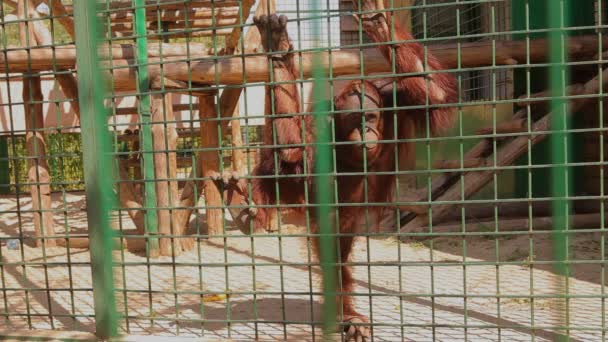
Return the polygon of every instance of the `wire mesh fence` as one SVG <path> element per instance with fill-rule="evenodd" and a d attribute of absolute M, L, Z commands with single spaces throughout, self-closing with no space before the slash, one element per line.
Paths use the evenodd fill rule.
<path fill-rule="evenodd" d="M 389 0 L 385 1 L 159 0 L 71 1 L 62 0 L 0 0 L 0 337 L 35 336 L 41 330 L 60 338 L 106 338 L 120 336 L 196 337 L 206 339 L 383 340 L 606 340 L 606 294 L 604 105 L 606 1 L 600 0 Z"/>

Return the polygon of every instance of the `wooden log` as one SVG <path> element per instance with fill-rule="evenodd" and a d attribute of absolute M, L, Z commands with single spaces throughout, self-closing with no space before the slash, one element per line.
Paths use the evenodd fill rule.
<path fill-rule="evenodd" d="M 209 19 L 214 17 L 223 18 L 233 18 L 238 20 L 239 16 L 239 7 L 218 7 L 213 10 L 209 8 L 197 8 L 185 10 L 167 9 L 156 10 L 156 9 L 146 11 L 146 21 L 156 21 L 160 19 L 161 22 L 174 21 L 172 22 L 186 20 Z M 132 23 L 134 18 L 133 11 L 120 11 L 118 12 L 110 12 L 107 16 L 112 23 L 116 23 L 123 22 Z"/>
<path fill-rule="evenodd" d="M 459 160 L 439 160 L 434 163 L 434 169 L 449 169 L 476 168 L 485 166 L 486 160 L 485 158 L 470 158 L 468 159 L 463 159 L 462 162 Z"/>
<path fill-rule="evenodd" d="M 52 70 L 54 66 L 59 70 L 73 69 L 76 67 L 75 63 L 76 53 L 75 46 L 71 45 L 59 46 L 52 48 L 38 48 L 34 49 L 29 52 L 18 49 L 18 46 L 8 46 L 7 57 L 5 58 L 4 54 L 0 55 L 1 61 L 9 63 L 9 66 L 18 68 L 17 69 L 9 68 L 7 72 L 28 72 L 27 67 L 28 59 L 32 64 L 31 72 L 38 72 L 48 70 Z M 206 44 L 191 42 L 187 44 L 179 43 L 165 43 L 151 44 L 148 48 L 148 56 L 154 58 L 155 61 L 160 61 L 160 57 L 166 58 L 173 57 L 179 57 L 184 58 L 189 55 L 191 59 L 201 59 L 213 54 L 213 48 L 209 48 Z M 115 61 L 124 60 L 131 61 L 136 58 L 136 47 L 132 44 L 101 44 L 98 49 L 101 61 L 111 59 Z M 55 57 L 55 63 L 51 62 Z M 33 31 L 31 36 L 34 37 Z"/>
<path fill-rule="evenodd" d="M 167 31 L 165 32 L 157 30 L 149 30 L 146 34 L 147 39 L 152 40 L 163 40 L 181 38 L 210 37 L 215 36 L 219 37 L 228 35 L 232 32 L 232 28 L 224 28 L 216 30 L 189 27 L 183 26 L 185 27 L 178 28 L 174 31 Z M 112 37 L 117 38 L 132 37 L 135 35 L 132 30 L 124 29 L 111 30 Z"/>
<path fill-rule="evenodd" d="M 547 114 L 532 125 L 531 131 L 536 133 L 526 136 L 518 136 L 503 144 L 498 150 L 495 156 L 488 157 L 487 164 L 498 167 L 508 165 L 512 163 L 520 156 L 527 152 L 529 147 L 538 143 L 546 138 L 546 134 L 540 133 L 549 131 L 551 114 Z M 437 201 L 461 201 L 465 200 L 485 186 L 489 182 L 493 179 L 494 174 L 501 170 L 488 170 L 484 171 L 469 172 L 460 177 L 457 183 L 447 190 Z M 584 94 L 593 94 L 598 93 L 601 85 L 599 81 L 601 76 L 604 81 L 603 87 L 608 86 L 608 69 L 604 69 L 601 75 L 591 80 L 584 85 Z M 443 220 L 457 206 L 451 205 L 439 205 L 433 206 L 432 215 L 433 222 Z M 403 231 L 407 232 L 427 226 L 430 218 L 426 216 L 419 215 L 402 227 Z M 568 113 L 574 113 L 584 106 L 589 99 L 582 99 L 575 101 L 570 101 L 569 106 Z"/>
<path fill-rule="evenodd" d="M 190 220 L 191 215 L 199 200 L 206 184 L 200 179 L 204 176 L 202 161 L 200 152 L 197 161 L 194 165 L 188 180 L 185 184 L 180 197 L 179 207 L 185 209 L 178 210 L 175 216 L 175 225 L 178 227 L 186 227 Z M 194 129 L 190 130 L 190 134 L 198 134 L 202 137 L 205 131 L 201 129 Z M 200 104 L 196 104 L 199 114 L 199 118 L 202 118 L 200 110 L 201 106 Z M 199 99 L 203 97 L 212 97 L 209 95 L 205 96 L 199 96 Z M 206 103 L 203 105 L 207 106 L 210 105 Z"/>
<path fill-rule="evenodd" d="M 509 121 L 496 124 L 496 127 L 485 127 L 477 130 L 477 134 L 481 135 L 498 134 L 504 134 L 519 133 L 526 132 L 528 128 L 527 125 L 527 119 L 523 118 L 519 118 L 521 119 L 516 119 Z"/>
<path fill-rule="evenodd" d="M 173 239 L 164 236 L 177 235 L 178 231 L 177 227 L 172 227 L 172 213 L 170 208 L 176 203 L 178 198 L 176 157 L 177 137 L 172 109 L 172 97 L 170 93 L 164 95 L 160 94 L 153 94 L 151 100 L 151 115 L 152 125 L 151 129 L 153 145 L 153 151 L 155 182 L 155 188 L 157 196 L 157 201 L 158 231 L 160 236 L 159 243 L 159 249 L 160 255 L 168 256 L 172 255 L 172 250 L 176 250 L 176 254 L 180 254 L 181 249 L 176 246 L 172 246 Z"/>
<path fill-rule="evenodd" d="M 211 31 L 221 32 L 224 34 L 231 34 L 234 29 L 230 27 L 228 30 L 220 29 L 218 28 L 225 26 L 233 26 L 239 24 L 238 18 L 232 17 L 224 18 L 223 16 L 218 18 L 210 18 L 173 22 L 164 22 L 164 28 L 170 30 L 199 29 L 209 29 L 208 31 L 213 32 Z M 111 32 L 125 31 L 129 32 L 133 32 L 133 23 L 122 22 L 120 23 L 111 24 Z M 155 20 L 146 22 L 146 29 L 158 32 L 159 31 L 158 22 Z"/>
<path fill-rule="evenodd" d="M 245 69 L 248 82 L 263 82 L 269 79 L 268 63 L 266 56 L 247 56 L 244 66 L 240 56 L 224 57 L 217 60 L 202 57 L 189 63 L 183 61 L 185 54 L 179 57 L 164 56 L 163 75 L 168 78 L 187 82 L 191 75 L 193 83 L 215 84 L 217 79 L 218 84 L 242 84 Z M 332 66 L 332 75 L 339 76 L 360 73 L 362 63 L 367 74 L 372 73 L 391 72 L 391 67 L 376 49 L 363 49 L 363 60 L 358 49 L 344 49 L 339 51 L 325 52 L 321 54 L 321 64 L 325 67 Z M 457 55 L 461 52 L 462 67 L 493 66 L 493 44 L 490 40 L 485 42 L 463 43 L 459 49 L 453 45 L 433 46 L 428 49 L 448 68 L 457 68 Z M 52 70 L 54 65 L 59 69 L 75 68 L 76 53 L 75 47 L 56 48 L 56 58 L 53 64 L 53 49 L 43 48 L 30 51 L 32 72 Z M 568 54 L 569 58 L 579 61 L 584 61 L 595 55 L 600 42 L 595 35 L 568 38 L 569 49 Z M 135 72 L 132 59 L 114 59 L 113 66 L 120 69 L 115 69 L 113 78 L 118 90 L 135 90 Z M 24 51 L 8 51 L 0 56 L 0 72 L 28 72 L 28 53 Z M 526 41 L 497 41 L 497 53 L 508 54 L 509 64 L 513 64 L 513 60 L 526 63 Z M 531 50 L 530 63 L 546 62 L 546 41 L 542 39 L 530 41 Z M 302 53 L 302 75 L 307 78 L 311 76 L 313 65 L 313 53 Z M 158 65 L 149 65 L 151 77 L 159 77 L 162 68 Z M 496 65 L 503 65 L 505 58 L 497 58 Z M 160 58 L 150 58 L 150 63 L 160 63 Z M 608 45 L 608 37 L 602 37 L 602 43 Z M 299 73 L 299 63 L 297 63 L 295 72 Z M 176 48 L 182 50 L 183 46 Z M 4 66 L 8 63 L 8 69 Z"/>
<path fill-rule="evenodd" d="M 460 60 L 460 66 L 466 68 L 470 67 L 489 66 L 493 66 L 493 57 L 496 56 L 496 65 L 507 65 L 526 64 L 529 57 L 530 64 L 545 62 L 548 57 L 549 41 L 546 39 L 535 39 L 530 40 L 529 49 L 526 40 L 506 41 L 496 41 L 496 49 L 493 49 L 494 42 L 491 40 L 467 43 L 462 43 L 467 47 L 459 51 L 456 43 L 429 47 L 432 53 L 440 60 L 444 67 L 449 68 L 457 68 Z M 590 35 L 566 39 L 568 60 L 584 61 L 598 54 L 599 46 L 599 42 L 596 36 Z M 608 42 L 608 39 L 603 38 L 602 42 Z"/>
<path fill-rule="evenodd" d="M 51 194 L 51 179 L 47 161 L 45 136 L 42 130 L 44 126 L 43 111 L 43 98 L 40 77 L 24 77 L 22 94 L 24 105 L 26 133 L 26 148 L 28 155 L 28 182 L 31 183 L 30 190 L 36 236 L 40 238 L 35 241 L 38 247 L 44 246 L 51 247 L 56 246 L 56 239 L 47 237 L 55 236 Z M 19 35 L 22 46 L 37 46 L 34 30 L 34 25 L 21 21 L 19 25 Z M 26 13 L 26 6 L 28 6 L 28 15 L 34 10 L 28 0 L 19 0 L 17 8 L 19 18 L 23 20 L 29 17 Z"/>
<path fill-rule="evenodd" d="M 237 8 L 241 5 L 241 0 L 192 0 L 186 1 L 164 0 L 148 0 L 145 5 L 147 11 L 155 12 L 164 10 L 167 11 L 181 11 L 204 10 L 223 8 Z M 134 9 L 132 1 L 126 0 L 124 1 L 112 1 L 111 5 L 112 13 L 132 13 Z M 72 5 L 65 5 L 67 13 L 72 14 L 74 9 Z M 106 10 L 106 3 L 99 3 L 99 10 Z M 35 0 L 35 3 L 39 3 L 43 0 Z"/>
<path fill-rule="evenodd" d="M 32 201 L 32 208 L 34 212 L 34 224 L 37 236 L 45 239 L 43 240 L 37 240 L 37 247 L 43 246 L 46 242 L 46 247 L 51 247 L 56 245 L 56 240 L 44 238 L 48 236 L 55 236 L 53 218 L 49 167 L 47 162 L 46 151 L 46 144 L 43 132 L 39 130 L 44 127 L 42 103 L 43 99 L 39 77 L 29 77 L 24 79 L 23 90 L 23 97 L 25 110 L 26 132 L 26 147 L 28 154 L 28 182 L 31 183 L 30 190 Z"/>
<path fill-rule="evenodd" d="M 146 246 L 146 239 L 138 235 L 126 235 L 121 238 L 114 238 L 112 241 L 112 248 L 115 250 L 127 249 L 131 251 L 140 251 L 145 250 Z M 64 247 L 77 248 L 90 248 L 90 241 L 88 237 L 70 237 L 66 238 L 58 239 L 58 246 Z"/>
<path fill-rule="evenodd" d="M 214 101 L 215 97 L 207 96 L 203 96 L 199 97 L 199 112 L 201 132 L 201 144 L 203 148 L 214 150 L 200 151 L 198 160 L 201 164 L 204 177 L 210 177 L 212 172 L 220 172 L 221 151 L 219 150 L 220 142 L 218 130 L 219 122 L 214 120 L 207 120 L 217 118 L 217 113 Z M 222 204 L 222 195 L 213 180 L 209 179 L 204 181 L 204 187 L 206 206 L 206 215 L 209 235 L 216 235 L 223 234 L 223 213 L 221 208 Z M 217 209 L 208 209 L 212 206 Z"/>
<path fill-rule="evenodd" d="M 534 109 L 547 108 L 548 104 L 555 96 L 552 92 L 547 90 L 548 91 L 544 91 L 532 94 L 528 97 L 527 95 L 523 95 L 518 98 L 518 102 L 516 104 L 520 107 L 534 106 Z M 574 84 L 566 87 L 566 96 L 576 96 L 584 94 L 585 88 L 585 84 Z"/>
<path fill-rule="evenodd" d="M 173 107 L 173 111 L 176 112 L 187 111 L 198 112 L 198 107 L 195 102 L 192 105 L 188 104 L 174 104 Z M 135 115 L 139 112 L 137 107 L 124 107 L 122 108 L 116 108 L 114 114 L 117 115 Z"/>
<path fill-rule="evenodd" d="M 166 0 L 147 0 L 144 6 L 150 10 L 158 10 L 162 9 L 169 10 L 186 10 L 196 8 L 207 8 L 236 7 L 240 6 L 241 0 L 190 0 L 186 1 Z M 133 3 L 129 0 L 125 0 L 121 1 L 111 1 L 111 7 L 113 11 L 124 10 L 133 11 Z M 101 10 L 106 9 L 106 5 L 100 2 L 99 7 Z M 72 14 L 73 10 L 73 6 L 65 6 Z"/>
<path fill-rule="evenodd" d="M 531 220 L 527 218 L 507 219 L 502 218 L 498 221 L 492 220 L 484 221 L 466 222 L 464 233 L 485 232 L 491 235 L 497 225 L 498 227 L 498 232 L 521 231 L 521 232 L 534 231 L 551 231 L 554 227 L 554 222 L 552 217 L 533 217 Z M 586 228 L 591 229 L 595 228 L 599 229 L 601 226 L 601 214 L 597 213 L 591 214 L 577 214 L 569 215 L 569 228 L 574 229 L 581 229 Z M 453 233 L 463 232 L 463 227 L 462 223 L 454 223 L 452 224 L 433 225 L 433 234 L 440 234 L 452 233 L 450 236 L 454 236 Z M 419 227 L 415 232 L 428 231 L 428 227 Z"/>

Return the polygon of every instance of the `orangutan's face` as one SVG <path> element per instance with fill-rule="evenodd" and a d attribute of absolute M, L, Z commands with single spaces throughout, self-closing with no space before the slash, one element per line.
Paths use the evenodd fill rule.
<path fill-rule="evenodd" d="M 362 156 L 363 149 L 365 148 L 368 160 L 375 159 L 378 155 L 380 150 L 378 141 L 382 140 L 383 121 L 380 109 L 381 107 L 381 101 L 377 92 L 372 90 L 366 91 L 357 89 L 346 95 L 336 106 L 335 111 L 348 111 L 345 113 L 339 113 L 335 115 L 337 137 L 338 141 L 345 142 L 353 142 L 345 148 L 350 148 L 353 156 L 357 158 Z"/>

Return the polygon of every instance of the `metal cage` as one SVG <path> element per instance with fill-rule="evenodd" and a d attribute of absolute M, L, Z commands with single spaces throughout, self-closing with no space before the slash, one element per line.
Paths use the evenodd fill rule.
<path fill-rule="evenodd" d="M 596 0 L 387 0 L 376 14 L 414 34 L 412 41 L 398 39 L 392 24 L 392 40 L 374 43 L 356 18 L 372 14 L 363 10 L 366 0 L 283 1 L 265 0 L 3 0 L 0 9 L 0 338 L 87 339 L 146 336 L 244 340 L 259 339 L 319 340 L 348 338 L 349 322 L 340 305 L 349 295 L 358 311 L 370 320 L 355 321 L 369 329 L 369 341 L 467 340 L 604 341 L 606 337 L 605 117 L 606 1 Z M 389 171 L 375 171 L 365 152 L 355 171 L 344 172 L 342 147 L 357 144 L 341 137 L 339 116 L 345 114 L 331 100 L 353 81 L 374 81 L 391 79 L 393 103 L 377 110 L 396 122 L 417 112 L 424 118 L 415 137 L 379 139 L 395 153 Z M 273 13 L 286 15 L 293 59 L 296 79 L 288 82 L 275 81 L 273 55 L 252 18 Z M 269 211 L 266 233 L 244 234 L 237 229 L 222 172 L 238 173 L 250 198 L 242 212 Z M 453 75 L 458 99 L 449 104 L 398 102 L 414 96 L 397 88 L 402 79 L 421 77 L 431 83 L 438 72 Z M 434 55 L 442 67 L 397 72 L 396 46 L 419 43 L 425 56 Z M 275 117 L 311 119 L 315 139 L 308 141 L 304 125 L 298 142 L 280 143 Z M 279 161 L 282 148 L 310 151 L 315 155 L 300 174 L 292 174 Z M 297 112 L 277 112 L 276 89 L 293 85 L 302 103 Z M 455 123 L 438 135 L 431 134 L 431 112 L 441 106 L 451 109 Z M 252 203 L 254 179 L 263 178 L 284 200 Z M 346 177 L 358 177 L 364 201 L 341 200 Z M 294 200 L 280 188 L 293 177 L 304 177 L 302 199 Z M 358 207 L 354 232 L 341 230 L 341 207 Z M 261 162 L 274 163 L 275 174 L 261 176 L 254 171 Z M 341 293 L 346 278 L 342 266 L 352 267 L 353 289 Z M 350 259 L 341 259 L 342 244 L 354 240 Z M 382 177 L 392 177 L 388 187 L 374 182 Z M 386 195 L 387 201 L 373 201 L 377 194 Z"/>

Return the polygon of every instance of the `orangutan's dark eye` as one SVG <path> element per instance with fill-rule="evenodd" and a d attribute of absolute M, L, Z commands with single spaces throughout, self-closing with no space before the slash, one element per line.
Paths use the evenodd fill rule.
<path fill-rule="evenodd" d="M 375 123 L 378 121 L 379 113 L 375 112 L 368 112 L 364 114 L 366 115 L 365 116 L 366 122 L 371 123 Z"/>

